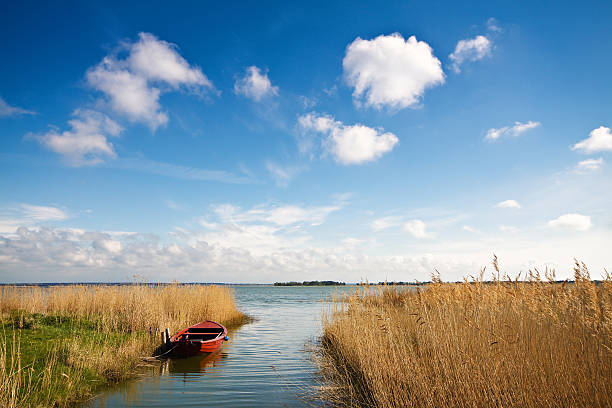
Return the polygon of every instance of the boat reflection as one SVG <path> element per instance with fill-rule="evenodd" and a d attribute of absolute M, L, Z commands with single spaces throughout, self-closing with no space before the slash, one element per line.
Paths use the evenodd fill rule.
<path fill-rule="evenodd" d="M 223 359 L 227 358 L 227 354 L 222 352 L 221 349 L 215 352 L 186 358 L 174 359 L 169 359 L 165 365 L 167 372 L 172 374 L 193 373 L 205 373 L 207 370 L 217 366 L 221 361 Z"/>

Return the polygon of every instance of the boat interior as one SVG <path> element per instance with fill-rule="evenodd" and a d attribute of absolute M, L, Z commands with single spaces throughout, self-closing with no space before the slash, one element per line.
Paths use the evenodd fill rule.
<path fill-rule="evenodd" d="M 196 340 L 203 341 L 212 340 L 217 338 L 223 334 L 223 328 L 189 328 L 185 333 L 187 340 Z"/>

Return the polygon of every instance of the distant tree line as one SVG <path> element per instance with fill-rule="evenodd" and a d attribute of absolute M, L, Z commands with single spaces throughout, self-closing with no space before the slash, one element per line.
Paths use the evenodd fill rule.
<path fill-rule="evenodd" d="M 275 281 L 274 286 L 330 286 L 345 285 L 345 283 L 343 282 L 329 281 L 305 281 L 301 282 L 291 281 L 289 282 L 276 282 Z"/>
<path fill-rule="evenodd" d="M 430 283 L 429 281 L 423 282 L 414 281 L 412 282 L 397 281 L 394 281 L 390 282 L 384 282 L 372 283 L 366 284 L 369 285 L 401 285 L 420 286 L 425 285 Z M 366 285 L 365 283 L 359 283 L 356 285 Z"/>

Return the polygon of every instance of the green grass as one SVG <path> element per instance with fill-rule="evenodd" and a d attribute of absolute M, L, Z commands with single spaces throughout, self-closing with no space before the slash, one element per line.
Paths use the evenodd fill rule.
<path fill-rule="evenodd" d="M 98 325 L 95 321 L 58 315 L 27 314 L 14 312 L 2 318 L 1 331 L 0 336 L 4 337 L 8 357 L 5 362 L 6 372 L 13 372 L 22 377 L 22 386 L 18 391 L 30 406 L 69 406 L 85 399 L 102 389 L 127 377 L 130 373 L 119 373 L 111 371 L 98 371 L 75 360 L 71 348 L 87 350 L 103 347 L 109 352 L 118 348 L 137 333 L 107 333 L 97 330 Z M 19 359 L 10 357 L 11 353 Z"/>
<path fill-rule="evenodd" d="M 26 287 L 0 286 L 0 407 L 6 408 L 73 405 L 89 398 L 100 390 L 112 384 L 132 378 L 143 370 L 143 357 L 154 355 L 160 342 L 160 332 L 167 328 L 174 332 L 199 321 L 208 320 L 218 321 L 229 328 L 245 323 L 249 318 L 235 308 L 234 293 L 230 288 L 211 285 L 185 285 L 174 284 L 161 286 L 139 285 L 121 286 L 87 285 L 74 285 L 51 287 L 30 286 Z"/>

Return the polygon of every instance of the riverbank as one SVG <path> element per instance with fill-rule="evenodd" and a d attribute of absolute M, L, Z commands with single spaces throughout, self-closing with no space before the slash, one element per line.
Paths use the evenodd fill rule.
<path fill-rule="evenodd" d="M 485 284 L 480 280 L 462 283 L 443 283 L 436 279 L 424 288 L 410 290 L 395 287 L 361 288 L 331 308 L 324 317 L 319 364 L 323 382 L 322 397 L 340 406 L 389 407 L 472 407 L 517 406 L 546 407 L 589 406 L 595 407 L 612 406 L 612 391 L 609 384 L 612 373 L 612 281 L 610 277 L 597 283 L 592 282 L 585 265 L 576 265 L 574 283 L 562 284 L 543 281 L 537 273 L 531 274 L 529 281 L 507 280 Z"/>
<path fill-rule="evenodd" d="M 49 287 L 0 287 L 0 313 L 1 319 L 0 346 L 0 406 L 8 408 L 26 406 L 69 406 L 87 399 L 100 390 L 136 375 L 144 357 L 151 356 L 160 342 L 162 329 L 168 327 L 172 333 L 201 320 L 216 320 L 229 328 L 238 326 L 250 319 L 235 307 L 233 289 L 227 287 L 177 284 L 166 286 L 135 285 L 129 286 L 92 286 L 80 285 Z"/>

